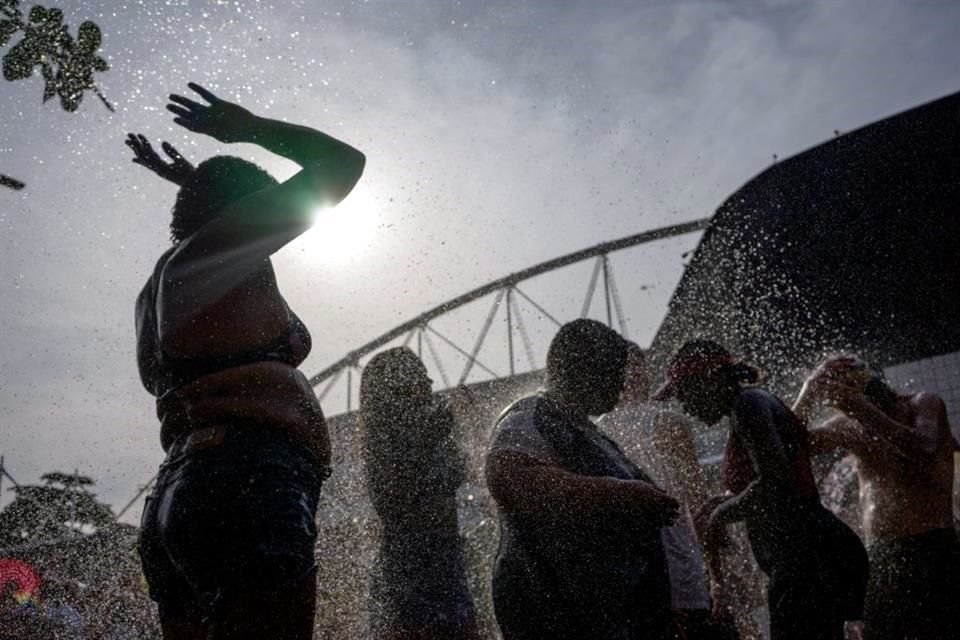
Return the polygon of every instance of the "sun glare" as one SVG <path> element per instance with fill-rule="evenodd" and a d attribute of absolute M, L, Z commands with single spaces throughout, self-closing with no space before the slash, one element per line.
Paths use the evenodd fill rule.
<path fill-rule="evenodd" d="M 378 201 L 361 187 L 354 191 L 336 207 L 321 207 L 315 212 L 313 227 L 289 246 L 295 253 L 314 264 L 333 265 L 343 264 L 365 252 L 373 236 L 378 216 Z"/>

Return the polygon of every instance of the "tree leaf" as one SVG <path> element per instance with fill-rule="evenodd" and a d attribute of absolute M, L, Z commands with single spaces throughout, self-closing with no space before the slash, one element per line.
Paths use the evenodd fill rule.
<path fill-rule="evenodd" d="M 0 46 L 5 46 L 12 35 L 16 33 L 19 29 L 19 25 L 13 20 L 0 20 Z"/>
<path fill-rule="evenodd" d="M 33 67 L 40 62 L 40 53 L 33 47 L 29 46 L 28 42 L 25 39 L 16 45 L 3 57 L 2 66 L 4 79 L 12 81 L 28 78 L 32 75 Z"/>
<path fill-rule="evenodd" d="M 78 109 L 83 96 L 82 92 L 65 92 L 61 91 L 60 94 L 61 105 L 64 110 L 68 112 L 74 112 Z"/>
<path fill-rule="evenodd" d="M 85 21 L 79 27 L 77 40 L 80 48 L 85 52 L 92 54 L 99 48 L 102 42 L 102 34 L 100 29 L 93 21 Z"/>
<path fill-rule="evenodd" d="M 16 190 L 20 190 L 24 188 L 26 184 L 16 179 L 6 175 L 0 173 L 0 185 Z"/>
<path fill-rule="evenodd" d="M 0 546 L 53 539 L 72 532 L 76 536 L 78 526 L 108 527 L 113 525 L 114 516 L 109 506 L 99 502 L 89 488 L 95 482 L 89 477 L 59 472 L 42 475 L 45 485 L 22 485 L 15 488 L 16 498 L 0 512 Z"/>
<path fill-rule="evenodd" d="M 35 6 L 30 10 L 29 17 L 30 22 L 36 23 L 40 23 L 44 22 L 47 18 L 47 10 L 40 6 Z"/>

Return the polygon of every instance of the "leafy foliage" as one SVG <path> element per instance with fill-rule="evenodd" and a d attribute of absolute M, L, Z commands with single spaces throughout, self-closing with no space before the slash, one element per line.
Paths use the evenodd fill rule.
<path fill-rule="evenodd" d="M 90 489 L 95 483 L 92 478 L 59 472 L 53 472 L 42 475 L 43 485 L 22 485 L 14 488 L 17 497 L 0 513 L 0 547 L 52 539 L 83 530 L 102 528 L 114 524 L 114 515 L 110 507 L 98 501 Z"/>
<path fill-rule="evenodd" d="M 97 52 L 102 42 L 101 29 L 93 21 L 85 21 L 79 26 L 76 39 L 70 35 L 62 10 L 55 8 L 48 9 L 41 6 L 33 6 L 25 18 L 19 0 L 0 0 L 0 48 L 6 47 L 19 32 L 22 36 L 2 58 L 2 76 L 9 81 L 23 80 L 31 77 L 38 68 L 45 83 L 41 100 L 45 103 L 58 95 L 62 109 L 74 113 L 79 107 L 85 91 L 93 91 L 111 112 L 114 108 L 98 89 L 94 81 L 94 73 L 108 71 L 109 65 Z M 15 179 L 0 174 L 0 186 L 21 189 L 26 185 Z"/>
<path fill-rule="evenodd" d="M 94 81 L 94 73 L 106 71 L 109 67 L 107 61 L 96 54 L 102 42 L 101 30 L 93 21 L 86 21 L 81 24 L 76 39 L 70 34 L 61 9 L 33 6 L 25 17 L 19 5 L 20 0 L 0 0 L 0 47 L 6 46 L 16 34 L 22 33 L 22 37 L 2 58 L 3 77 L 10 82 L 30 78 L 38 68 L 44 81 L 43 103 L 57 96 L 63 109 L 71 113 L 78 109 L 85 91 L 92 90 L 112 112 L 113 107 L 98 90 Z"/>

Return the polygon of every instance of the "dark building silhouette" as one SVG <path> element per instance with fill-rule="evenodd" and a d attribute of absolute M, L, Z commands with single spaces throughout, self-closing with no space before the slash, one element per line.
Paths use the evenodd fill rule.
<path fill-rule="evenodd" d="M 668 313 L 653 343 L 653 352 L 662 363 L 685 340 L 698 336 L 716 338 L 767 369 L 775 380 L 786 380 L 796 368 L 807 366 L 825 350 L 847 349 L 862 353 L 882 367 L 960 350 L 960 92 L 845 134 L 776 164 L 755 177 L 723 203 L 703 237 L 669 305 Z"/>

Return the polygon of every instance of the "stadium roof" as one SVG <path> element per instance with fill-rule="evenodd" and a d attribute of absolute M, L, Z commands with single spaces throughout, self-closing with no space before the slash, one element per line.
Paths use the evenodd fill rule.
<path fill-rule="evenodd" d="M 960 350 L 960 93 L 956 93 L 840 136 L 770 167 L 729 197 L 716 212 L 672 298 L 667 315 L 652 345 L 660 361 L 692 337 L 714 337 L 775 373 L 810 362 L 826 350 L 852 350 L 866 355 L 882 366 Z"/>

